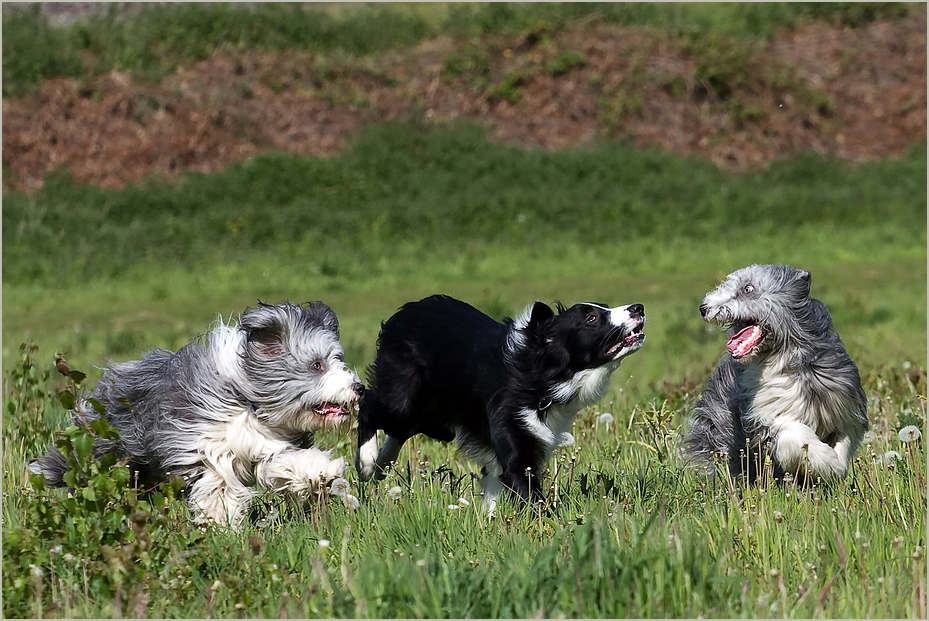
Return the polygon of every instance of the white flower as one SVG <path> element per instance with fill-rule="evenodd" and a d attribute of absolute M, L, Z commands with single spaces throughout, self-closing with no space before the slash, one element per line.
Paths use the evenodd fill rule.
<path fill-rule="evenodd" d="M 347 508 L 354 510 L 359 508 L 360 502 L 357 497 L 346 493 L 343 498 L 344 503 Z"/>
<path fill-rule="evenodd" d="M 575 445 L 575 439 L 573 435 L 567 432 L 561 434 L 559 441 L 559 446 L 563 447 Z"/>
<path fill-rule="evenodd" d="M 877 437 L 875 433 L 871 430 L 869 430 L 862 436 L 862 442 L 866 444 L 870 444 L 876 441 Z"/>
<path fill-rule="evenodd" d="M 882 461 L 889 463 L 893 463 L 893 462 L 902 458 L 901 454 L 895 451 L 891 450 L 884 453 L 882 457 Z"/>
<path fill-rule="evenodd" d="M 614 421 L 614 416 L 610 413 L 601 413 L 597 419 L 598 423 L 606 425 L 612 424 Z"/>
<path fill-rule="evenodd" d="M 449 510 L 459 510 L 461 507 L 457 504 L 451 504 L 447 506 Z"/>
<path fill-rule="evenodd" d="M 461 496 L 458 500 L 458 505 L 460 508 L 464 508 L 469 507 L 471 503 L 469 501 L 462 497 Z"/>
<path fill-rule="evenodd" d="M 387 492 L 388 497 L 393 500 L 399 500 L 402 496 L 402 488 L 399 486 L 392 486 Z"/>
<path fill-rule="evenodd" d="M 921 434 L 918 428 L 912 424 L 904 427 L 899 431 L 898 436 L 899 440 L 905 443 L 921 439 Z"/>
<path fill-rule="evenodd" d="M 348 494 L 350 487 L 349 482 L 345 479 L 340 477 L 333 480 L 329 490 L 332 495 L 344 497 Z"/>
<path fill-rule="evenodd" d="M 329 548 L 331 544 L 329 540 L 325 539 L 322 539 L 318 541 L 318 545 L 320 549 L 327 549 Z"/>

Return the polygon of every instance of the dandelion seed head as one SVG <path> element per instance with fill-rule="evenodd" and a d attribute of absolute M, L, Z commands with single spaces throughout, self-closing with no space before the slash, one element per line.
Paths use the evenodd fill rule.
<path fill-rule="evenodd" d="M 914 425 L 909 425 L 904 427 L 899 431 L 898 435 L 899 441 L 906 443 L 918 440 L 921 438 L 921 431 Z"/>
<path fill-rule="evenodd" d="M 333 480 L 329 488 L 332 495 L 345 497 L 347 495 L 350 489 L 349 482 L 345 479 L 340 477 Z"/>
<path fill-rule="evenodd" d="M 614 416 L 610 413 L 601 413 L 597 419 L 598 423 L 602 424 L 607 425 L 614 423 Z"/>
<path fill-rule="evenodd" d="M 882 457 L 882 461 L 889 464 L 893 464 L 893 462 L 902 458 L 901 454 L 894 450 L 890 450 L 885 452 Z"/>
<path fill-rule="evenodd" d="M 862 442 L 866 444 L 870 444 L 876 441 L 877 437 L 874 431 L 869 430 L 862 436 Z"/>
<path fill-rule="evenodd" d="M 424 567 L 427 565 L 427 561 L 424 559 L 420 559 L 416 561 L 416 565 L 419 567 Z"/>
<path fill-rule="evenodd" d="M 350 494 L 346 493 L 343 498 L 344 505 L 348 508 L 352 510 L 358 509 L 360 505 L 360 502 L 358 498 Z"/>
<path fill-rule="evenodd" d="M 575 444 L 575 438 L 571 433 L 565 432 L 561 434 L 560 439 L 559 446 L 564 447 L 571 446 Z"/>
<path fill-rule="evenodd" d="M 388 497 L 393 500 L 399 500 L 402 496 L 402 488 L 399 486 L 392 486 L 387 492 Z"/>
<path fill-rule="evenodd" d="M 320 539 L 318 543 L 319 548 L 329 548 L 331 544 L 329 540 L 325 539 Z"/>

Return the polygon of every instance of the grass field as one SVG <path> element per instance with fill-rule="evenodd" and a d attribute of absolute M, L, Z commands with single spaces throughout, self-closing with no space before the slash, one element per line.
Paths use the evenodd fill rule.
<path fill-rule="evenodd" d="M 3 196 L 3 613 L 5 617 L 318 617 L 403 618 L 586 617 L 925 618 L 926 611 L 926 442 L 898 434 L 906 426 L 926 433 L 926 143 L 897 160 L 843 164 L 810 154 L 741 176 L 723 172 L 708 163 L 610 142 L 559 153 L 494 145 L 473 125 L 438 126 L 411 120 L 366 131 L 343 153 L 326 159 L 265 153 L 215 176 L 188 175 L 174 185 L 154 179 L 115 192 L 80 186 L 59 174 L 36 193 Z M 194 528 L 170 484 L 147 498 L 125 484 L 126 468 L 81 462 L 89 477 L 72 497 L 29 480 L 24 464 L 45 449 L 67 416 L 59 394 L 80 389 L 54 370 L 57 351 L 94 386 L 106 359 L 128 360 L 153 347 L 178 348 L 205 332 L 218 315 L 231 316 L 258 302 L 325 300 L 339 315 L 347 362 L 362 372 L 372 360 L 378 328 L 402 303 L 438 292 L 454 295 L 498 318 L 516 314 L 532 301 L 643 303 L 648 312 L 647 343 L 618 370 L 606 398 L 580 414 L 573 430 L 576 443 L 558 450 L 545 477 L 549 515 L 507 506 L 492 520 L 480 511 L 475 465 L 447 446 L 420 437 L 408 442 L 388 480 L 363 486 L 348 474 L 357 509 L 323 493 L 306 505 L 269 494 L 260 499 L 253 520 L 242 533 Z M 867 389 L 873 437 L 860 449 L 849 478 L 834 489 L 805 492 L 783 485 L 737 491 L 726 477 L 685 469 L 676 447 L 684 417 L 724 346 L 725 335 L 701 322 L 697 306 L 724 275 L 747 264 L 780 262 L 812 271 L 813 295 L 826 303 Z M 757 40 L 780 26 L 826 16 L 851 22 L 907 9 L 897 4 L 812 3 L 793 13 L 783 5 L 530 5 L 470 8 L 451 3 L 384 16 L 375 10 L 333 11 L 317 41 L 363 53 L 449 30 L 452 12 L 458 28 L 491 31 L 543 19 L 555 24 L 594 9 L 610 19 L 686 32 L 720 31 Z M 4 36 L 4 81 L 24 90 L 51 71 L 84 76 L 116 66 L 154 75 L 198 57 L 199 49 L 177 45 L 178 55 L 139 56 L 147 36 L 232 45 L 290 46 L 309 21 L 281 5 L 260 6 L 251 21 L 227 7 L 190 6 L 135 24 L 135 40 L 108 15 L 88 26 L 43 30 L 29 63 L 8 63 L 8 47 L 27 44 Z M 353 431 L 319 434 L 317 443 L 347 457 L 354 453 Z M 72 430 L 57 439 L 79 449 L 87 440 Z M 101 63 L 68 65 L 90 49 Z M 381 40 L 362 36 L 385 19 Z"/>
<path fill-rule="evenodd" d="M 471 128 L 402 128 L 367 135 L 356 150 L 328 160 L 267 155 L 218 177 L 190 177 L 173 188 L 156 183 L 107 194 L 59 180 L 35 197 L 7 196 L 4 214 L 4 605 L 7 616 L 266 616 L 458 617 L 535 616 L 904 617 L 925 614 L 925 453 L 922 441 L 903 444 L 896 434 L 906 424 L 925 430 L 926 267 L 924 145 L 902 160 L 851 166 L 810 157 L 737 178 L 698 162 L 611 145 L 560 154 L 521 151 L 487 144 Z M 492 522 L 479 512 L 474 466 L 450 448 L 422 438 L 407 444 L 400 469 L 384 482 L 361 487 L 348 475 L 361 504 L 354 512 L 333 498 L 307 510 L 269 496 L 246 533 L 200 532 L 187 524 L 181 502 L 153 508 L 97 478 L 94 503 L 77 510 L 56 493 L 31 491 L 23 465 L 51 439 L 50 429 L 64 418 L 51 358 L 59 349 L 95 383 L 103 358 L 130 359 L 151 346 L 176 348 L 205 331 L 218 312 L 228 317 L 259 300 L 323 299 L 339 313 L 348 362 L 361 370 L 372 360 L 377 328 L 401 303 L 440 291 L 459 296 L 497 317 L 514 314 L 532 300 L 644 302 L 649 314 L 647 346 L 620 369 L 604 402 L 579 416 L 575 446 L 560 449 L 547 477 L 552 516 L 508 511 Z M 683 468 L 675 445 L 685 411 L 722 349 L 723 335 L 703 325 L 696 310 L 702 295 L 729 271 L 753 262 L 783 262 L 812 270 L 814 291 L 832 310 L 837 328 L 862 371 L 876 440 L 861 450 L 852 477 L 830 494 L 772 488 L 735 493 L 723 477 L 708 479 Z M 351 432 L 320 436 L 319 443 L 352 454 Z M 17 348 L 23 340 L 39 343 L 32 357 Z M 382 154 L 394 151 L 393 166 L 378 166 Z M 902 458 L 889 467 L 884 452 L 898 452 Z M 613 414 L 613 424 L 598 422 L 602 412 Z M 148 517 L 132 526 L 140 506 Z"/>

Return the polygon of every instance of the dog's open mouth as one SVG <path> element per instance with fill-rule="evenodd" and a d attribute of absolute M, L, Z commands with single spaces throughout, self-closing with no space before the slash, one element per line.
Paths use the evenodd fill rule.
<path fill-rule="evenodd" d="M 350 410 L 348 406 L 332 402 L 327 402 L 314 406 L 313 409 L 316 414 L 326 417 L 346 417 L 350 416 Z"/>
<path fill-rule="evenodd" d="M 624 331 L 619 332 L 620 339 L 606 350 L 605 355 L 608 359 L 615 357 L 624 350 L 629 349 L 637 349 L 644 342 L 645 338 L 643 331 L 645 323 L 643 320 L 633 328 L 629 333 L 624 335 Z"/>
<path fill-rule="evenodd" d="M 762 341 L 764 337 L 764 332 L 760 326 L 755 324 L 751 324 L 736 332 L 728 341 L 726 345 L 732 356 L 737 359 L 742 358 L 753 352 Z"/>

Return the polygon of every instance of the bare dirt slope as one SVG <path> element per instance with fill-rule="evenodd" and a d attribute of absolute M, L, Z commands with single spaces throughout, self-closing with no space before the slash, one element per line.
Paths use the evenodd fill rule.
<path fill-rule="evenodd" d="M 901 20 L 879 21 L 858 29 L 818 24 L 780 33 L 768 47 L 746 55 L 721 38 L 685 43 L 651 31 L 592 23 L 549 36 L 543 33 L 456 40 L 442 38 L 426 41 L 416 48 L 364 60 L 299 53 L 222 53 L 176 73 L 159 85 L 140 83 L 126 74 L 110 73 L 87 85 L 63 78 L 45 82 L 35 96 L 3 102 L 4 190 L 36 190 L 50 171 L 66 167 L 78 182 L 115 189 L 151 173 L 171 178 L 185 171 L 213 172 L 263 151 L 274 149 L 296 154 L 328 155 L 340 150 L 352 133 L 369 124 L 417 115 L 439 122 L 463 117 L 484 123 L 494 139 L 532 147 L 565 149 L 607 137 L 629 139 L 639 146 L 653 145 L 677 153 L 707 157 L 720 166 L 740 171 L 810 150 L 850 160 L 898 155 L 926 137 L 926 13 Z"/>

